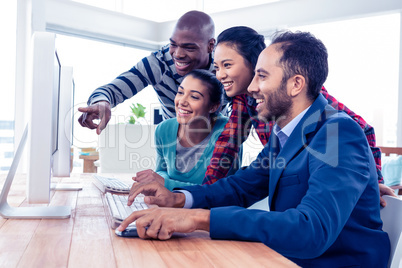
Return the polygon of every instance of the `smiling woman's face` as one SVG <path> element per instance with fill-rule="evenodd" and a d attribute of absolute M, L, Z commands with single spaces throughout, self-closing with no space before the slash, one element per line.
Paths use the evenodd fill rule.
<path fill-rule="evenodd" d="M 205 122 L 210 120 L 210 111 L 212 107 L 211 103 L 208 88 L 200 80 L 195 78 L 190 75 L 185 78 L 179 87 L 178 92 L 175 98 L 175 102 L 176 118 L 179 124 L 185 124 L 194 123 L 197 121 L 201 120 Z"/>
<path fill-rule="evenodd" d="M 254 70 L 252 70 L 251 65 L 246 63 L 245 59 L 230 45 L 226 43 L 221 43 L 216 46 L 214 57 L 214 65 L 216 72 L 216 76 L 220 82 L 224 85 L 224 89 L 228 97 L 233 97 L 242 94 L 248 94 L 247 90 L 248 86 L 251 82 L 254 74 Z"/>

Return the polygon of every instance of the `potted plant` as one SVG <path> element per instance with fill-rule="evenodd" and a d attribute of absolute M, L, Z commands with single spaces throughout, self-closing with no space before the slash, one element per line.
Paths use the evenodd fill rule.
<path fill-rule="evenodd" d="M 145 111 L 146 107 L 145 107 L 139 103 L 135 104 L 133 103 L 130 107 L 131 110 L 133 115 L 131 115 L 128 121 L 128 124 L 136 124 L 140 118 L 145 118 Z"/>

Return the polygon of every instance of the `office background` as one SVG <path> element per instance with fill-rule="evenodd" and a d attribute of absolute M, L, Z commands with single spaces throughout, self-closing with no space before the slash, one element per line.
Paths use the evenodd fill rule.
<path fill-rule="evenodd" d="M 375 127 L 378 145 L 402 147 L 402 118 L 397 116 L 402 114 L 402 49 L 401 18 L 402 2 L 395 0 L 380 1 L 374 0 L 279 0 L 239 1 L 181 0 L 166 1 L 94 0 L 19 0 L 0 2 L 0 31 L 2 35 L 0 50 L 0 75 L 2 83 L 0 103 L 0 172 L 7 172 L 26 121 L 26 103 L 24 98 L 27 85 L 25 79 L 30 37 L 33 31 L 51 31 L 57 34 L 56 45 L 62 65 L 73 66 L 75 83 L 75 109 L 85 105 L 89 94 L 97 87 L 109 82 L 120 73 L 130 68 L 143 57 L 167 43 L 176 19 L 189 10 L 198 9 L 209 13 L 215 21 L 217 35 L 226 28 L 237 25 L 247 25 L 265 35 L 269 44 L 269 37 L 275 30 L 284 29 L 310 31 L 325 43 L 329 52 L 330 74 L 325 85 L 330 93 Z M 146 122 L 152 123 L 150 111 L 159 105 L 152 88 L 146 88 L 140 94 L 114 109 L 112 122 L 125 122 L 129 113 L 129 104 L 140 102 L 147 107 Z M 76 148 L 97 146 L 97 137 L 94 132 L 74 124 L 74 144 Z M 75 121 L 80 115 L 76 112 Z"/>

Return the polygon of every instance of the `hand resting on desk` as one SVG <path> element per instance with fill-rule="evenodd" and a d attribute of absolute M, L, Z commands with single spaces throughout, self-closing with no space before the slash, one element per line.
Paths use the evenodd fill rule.
<path fill-rule="evenodd" d="M 170 239 L 174 232 L 187 233 L 197 230 L 204 230 L 209 231 L 210 211 L 202 209 L 183 209 L 185 198 L 184 193 L 176 193 L 172 192 L 159 183 L 155 181 L 150 183 L 134 183 L 130 191 L 128 201 L 128 205 L 132 204 L 136 196 L 141 193 L 145 194 L 144 201 L 149 205 L 158 205 L 159 207 L 134 212 L 124 220 L 117 230 L 121 232 L 125 230 L 130 223 L 136 221 L 136 225 L 138 236 L 145 239 L 150 238 L 164 240 Z"/>
<path fill-rule="evenodd" d="M 124 231 L 130 223 L 136 221 L 136 225 L 137 233 L 140 238 L 147 239 L 151 238 L 155 239 L 164 240 L 170 239 L 175 232 L 182 233 L 189 233 L 198 230 L 202 230 L 209 231 L 210 214 L 210 210 L 200 209 L 167 208 L 151 208 L 149 209 L 135 212 L 128 216 L 117 229 L 120 232 Z"/>

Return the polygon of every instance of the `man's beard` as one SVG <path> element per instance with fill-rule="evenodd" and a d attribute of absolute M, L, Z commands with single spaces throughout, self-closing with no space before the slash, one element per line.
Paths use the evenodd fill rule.
<path fill-rule="evenodd" d="M 279 87 L 277 91 L 270 93 L 270 94 L 267 99 L 266 107 L 268 112 L 268 115 L 264 119 L 268 121 L 275 121 L 277 122 L 288 117 L 292 107 L 292 99 L 291 97 L 287 95 L 286 84 L 284 80 Z"/>

